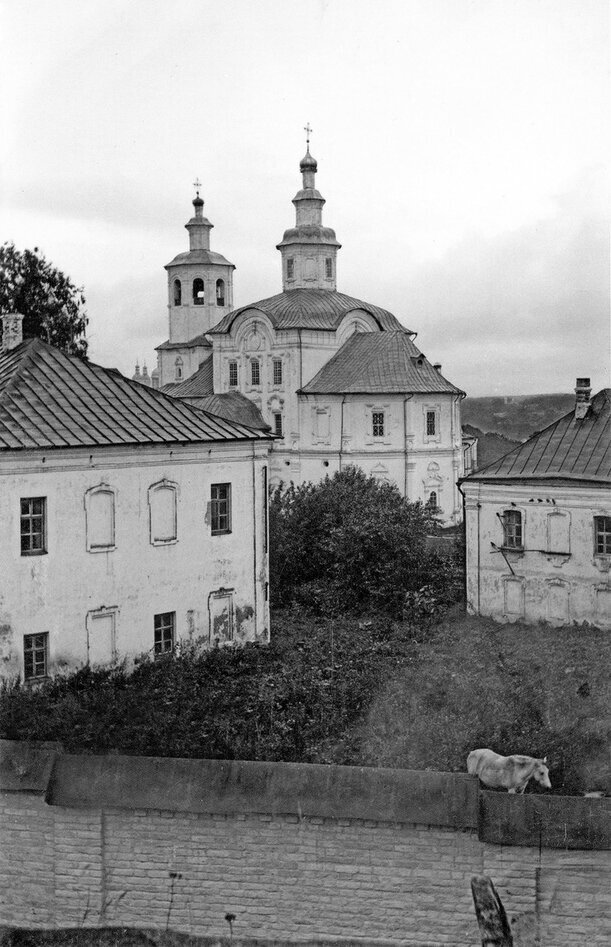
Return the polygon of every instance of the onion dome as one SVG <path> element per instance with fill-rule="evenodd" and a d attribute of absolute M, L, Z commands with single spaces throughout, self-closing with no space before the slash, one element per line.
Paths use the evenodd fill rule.
<path fill-rule="evenodd" d="M 300 163 L 300 171 L 302 172 L 313 171 L 315 174 L 317 170 L 317 164 L 316 160 L 312 157 L 309 151 L 309 146 L 308 146 L 306 154 Z"/>

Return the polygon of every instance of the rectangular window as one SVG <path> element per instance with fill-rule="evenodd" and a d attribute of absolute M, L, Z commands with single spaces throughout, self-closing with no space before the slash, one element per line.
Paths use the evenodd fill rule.
<path fill-rule="evenodd" d="M 273 359 L 273 385 L 282 385 L 283 377 L 283 365 L 281 359 Z"/>
<path fill-rule="evenodd" d="M 29 680 L 46 677 L 47 673 L 48 657 L 48 632 L 38 634 L 24 635 L 24 679 Z"/>
<path fill-rule="evenodd" d="M 384 412 L 372 412 L 372 429 L 373 437 L 384 437 Z"/>
<path fill-rule="evenodd" d="M 254 359 L 251 362 L 251 384 L 254 386 L 260 386 L 260 364 L 258 360 Z"/>
<path fill-rule="evenodd" d="M 169 612 L 154 615 L 154 654 L 156 658 L 172 652 L 175 644 L 175 620 L 176 616 L 175 612 Z"/>
<path fill-rule="evenodd" d="M 274 434 L 279 437 L 283 437 L 283 431 L 282 414 L 279 412 L 275 412 L 273 415 L 273 420 L 274 424 L 273 426 Z"/>
<path fill-rule="evenodd" d="M 22 498 L 20 502 L 20 520 L 21 552 L 22 556 L 46 554 L 46 497 L 37 497 L 35 498 Z"/>
<path fill-rule="evenodd" d="M 229 387 L 238 387 L 238 365 L 237 361 L 229 361 Z"/>
<path fill-rule="evenodd" d="M 231 532 L 231 484 L 225 483 L 223 484 L 212 484 L 211 489 L 211 531 L 213 535 L 220 534 L 226 534 Z"/>
<path fill-rule="evenodd" d="M 327 278 L 331 278 L 333 274 L 332 271 L 332 259 L 328 258 L 325 261 L 325 266 L 326 276 Z"/>
<path fill-rule="evenodd" d="M 426 436 L 434 436 L 436 433 L 436 413 L 433 409 L 433 411 L 426 411 Z"/>
<path fill-rule="evenodd" d="M 289 258 L 287 261 L 287 279 L 294 279 L 294 260 Z"/>
<path fill-rule="evenodd" d="M 595 554 L 602 555 L 611 555 L 611 516 L 594 516 L 595 541 L 594 548 Z"/>
<path fill-rule="evenodd" d="M 523 547 L 522 532 L 522 513 L 516 510 L 508 510 L 504 512 L 502 519 L 503 527 L 503 547 L 511 549 L 520 549 Z"/>

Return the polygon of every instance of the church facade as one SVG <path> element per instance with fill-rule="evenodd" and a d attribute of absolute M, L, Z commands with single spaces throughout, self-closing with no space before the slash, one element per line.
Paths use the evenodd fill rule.
<path fill-rule="evenodd" d="M 316 481 L 351 464 L 383 481 L 395 483 L 404 495 L 434 507 L 446 525 L 461 519 L 462 503 L 456 484 L 465 471 L 459 407 L 464 393 L 442 375 L 440 364 L 432 364 L 414 343 L 416 333 L 403 326 L 392 312 L 337 291 L 337 255 L 341 247 L 333 230 L 322 223 L 324 199 L 316 187 L 317 163 L 308 150 L 300 165 L 302 185 L 294 198 L 296 225 L 287 229 L 277 247 L 282 257 L 282 292 L 268 298 L 233 309 L 233 265 L 209 248 L 210 223 L 203 216 L 203 202 L 198 194 L 194 202 L 195 215 L 188 223 L 190 251 L 179 255 L 167 266 L 170 336 L 158 349 L 159 386 L 174 397 L 188 397 L 193 404 L 214 394 L 220 403 L 238 394 L 255 406 L 275 437 L 270 459 L 270 483 Z"/>

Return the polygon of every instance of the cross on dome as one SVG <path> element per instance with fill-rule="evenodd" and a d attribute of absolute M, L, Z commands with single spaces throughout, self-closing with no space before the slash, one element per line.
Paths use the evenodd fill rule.
<path fill-rule="evenodd" d="M 196 196 L 199 197 L 199 189 L 201 188 L 202 184 L 199 180 L 198 176 L 195 180 L 192 185 L 196 188 Z"/>
<path fill-rule="evenodd" d="M 308 149 L 309 150 L 310 135 L 313 130 L 310 126 L 308 121 L 308 123 L 303 127 L 306 132 L 306 141 Z"/>

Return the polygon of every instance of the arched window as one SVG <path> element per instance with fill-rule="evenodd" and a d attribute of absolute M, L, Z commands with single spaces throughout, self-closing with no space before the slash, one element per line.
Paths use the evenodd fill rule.
<path fill-rule="evenodd" d="M 202 278 L 197 278 L 193 280 L 193 299 L 194 305 L 204 305 L 205 298 L 204 295 L 204 282 Z"/>
<path fill-rule="evenodd" d="M 180 306 L 182 301 L 182 291 L 181 284 L 180 280 L 176 279 L 173 284 L 173 296 L 174 306 Z"/>
<path fill-rule="evenodd" d="M 182 357 L 178 356 L 175 361 L 175 380 L 178 381 L 182 380 L 183 376 L 183 362 Z"/>
<path fill-rule="evenodd" d="M 148 496 L 150 519 L 150 543 L 154 545 L 175 542 L 177 538 L 177 485 L 169 481 L 164 480 L 149 487 Z"/>
<path fill-rule="evenodd" d="M 438 497 L 436 491 L 431 491 L 428 498 L 427 503 L 426 501 L 426 506 L 429 510 L 434 511 L 438 508 Z"/>
<path fill-rule="evenodd" d="M 224 280 L 218 279 L 216 282 L 216 302 L 217 306 L 225 306 L 225 285 Z"/>
<path fill-rule="evenodd" d="M 85 495 L 86 527 L 86 543 L 88 552 L 108 551 L 115 548 L 115 495 L 113 489 L 107 484 L 102 483 L 88 490 Z"/>

